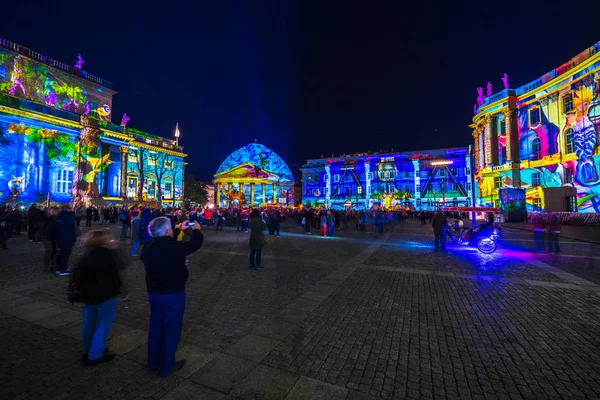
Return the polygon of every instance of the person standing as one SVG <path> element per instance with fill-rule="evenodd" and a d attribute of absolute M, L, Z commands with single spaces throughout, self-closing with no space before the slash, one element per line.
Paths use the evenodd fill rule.
<path fill-rule="evenodd" d="M 72 274 L 68 269 L 68 261 L 76 241 L 76 228 L 74 214 L 70 209 L 69 205 L 63 205 L 61 210 L 58 214 L 56 223 L 58 240 L 57 273 L 62 276 Z"/>
<path fill-rule="evenodd" d="M 75 210 L 75 218 L 77 227 L 79 227 L 83 216 L 84 210 L 83 206 L 81 205 L 79 205 Z"/>
<path fill-rule="evenodd" d="M 149 368 L 153 371 L 158 371 L 162 377 L 182 368 L 185 364 L 185 360 L 175 361 L 175 355 L 181 335 L 186 299 L 185 294 L 185 287 L 188 276 L 185 258 L 201 248 L 204 239 L 198 223 L 189 227 L 182 223 L 179 228 L 192 229 L 192 239 L 186 242 L 176 240 L 170 219 L 166 217 L 159 217 L 151 221 L 148 228 L 153 239 L 143 247 L 143 256 L 146 273 L 146 281 L 151 312 L 149 327 L 148 352 L 148 360 Z"/>
<path fill-rule="evenodd" d="M 29 242 L 33 242 L 37 243 L 40 239 L 39 237 L 38 224 L 42 216 L 42 211 L 38 209 L 36 204 L 32 204 L 27 212 L 28 234 Z"/>
<path fill-rule="evenodd" d="M 544 252 L 544 245 L 546 240 L 545 236 L 547 229 L 547 224 L 543 220 L 540 215 L 534 215 L 534 229 L 533 227 L 534 238 L 536 245 L 536 252 L 540 253 Z"/>
<path fill-rule="evenodd" d="M 71 300 L 84 302 L 83 313 L 82 338 L 84 350 L 83 363 L 87 365 L 95 365 L 111 361 L 116 357 L 107 351 L 106 340 L 114 321 L 116 310 L 116 297 L 121 293 L 122 281 L 119 275 L 120 271 L 124 270 L 125 265 L 116 251 L 107 247 L 107 234 L 102 231 L 94 231 L 89 233 L 84 241 L 85 253 L 73 269 L 70 287 L 75 287 L 79 298 Z"/>
<path fill-rule="evenodd" d="M 559 237 L 561 230 L 560 220 L 558 216 L 552 212 L 549 212 L 548 217 L 549 224 L 547 228 L 548 242 L 548 252 L 558 254 L 562 251 L 560 251 Z"/>
<path fill-rule="evenodd" d="M 311 228 L 313 216 L 312 211 L 310 208 L 307 208 L 304 215 L 305 225 L 305 230 L 306 234 L 310 235 L 311 233 Z"/>
<path fill-rule="evenodd" d="M 270 230 L 272 230 L 274 236 L 280 237 L 280 229 L 281 213 L 276 208 L 270 215 Z"/>
<path fill-rule="evenodd" d="M 248 227 L 249 213 L 247 209 L 243 209 L 240 214 L 241 222 L 241 231 L 246 232 L 248 231 Z"/>
<path fill-rule="evenodd" d="M 249 245 L 250 247 L 250 269 L 259 270 L 263 268 L 261 262 L 262 250 L 266 243 L 264 230 L 268 228 L 260 216 L 260 212 L 256 209 L 251 212 L 249 223 L 250 233 Z"/>
<path fill-rule="evenodd" d="M 133 211 L 131 215 L 131 256 L 133 257 L 138 256 L 138 251 L 140 240 L 141 240 L 140 235 L 140 211 Z"/>
<path fill-rule="evenodd" d="M 121 223 L 122 223 L 122 228 L 120 237 L 123 238 L 127 238 L 130 223 L 129 214 L 126 209 L 127 208 L 122 208 L 119 218 Z"/>
<path fill-rule="evenodd" d="M 92 223 L 93 215 L 93 209 L 91 206 L 86 209 L 86 227 L 91 227 Z"/>
<path fill-rule="evenodd" d="M 334 235 L 336 224 L 336 219 L 334 215 L 333 215 L 331 211 L 327 211 L 327 216 L 326 214 L 327 222 L 327 236 L 333 237 Z"/>
<path fill-rule="evenodd" d="M 217 208 L 215 211 L 214 215 L 215 221 L 215 231 L 220 230 L 222 231 L 223 230 L 223 226 L 224 220 L 223 214 L 221 209 Z"/>
<path fill-rule="evenodd" d="M 320 220 L 320 225 L 321 235 L 323 236 L 327 236 L 327 214 L 324 212 L 322 212 L 319 218 Z"/>
<path fill-rule="evenodd" d="M 58 238 L 57 225 L 57 208 L 53 207 L 48 209 L 48 217 L 47 221 L 45 238 L 44 271 L 49 271 L 51 272 L 56 270 L 55 261 L 57 253 L 57 242 Z"/>
<path fill-rule="evenodd" d="M 432 222 L 435 238 L 435 245 L 434 250 L 438 251 L 441 246 L 441 251 L 445 251 L 445 244 L 444 231 L 447 224 L 446 218 L 442 211 L 438 209 L 433 217 Z"/>
<path fill-rule="evenodd" d="M 0 209 L 0 249 L 7 249 L 6 242 L 10 237 L 11 235 L 11 227 L 10 220 L 9 216 L 10 214 L 6 207 L 2 206 Z"/>

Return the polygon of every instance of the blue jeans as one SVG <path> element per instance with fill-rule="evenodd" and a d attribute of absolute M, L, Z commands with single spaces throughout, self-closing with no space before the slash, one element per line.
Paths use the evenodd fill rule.
<path fill-rule="evenodd" d="M 256 249 L 251 249 L 250 252 L 250 266 L 260 266 L 261 264 L 261 259 L 262 249 L 254 250 Z M 256 257 L 256 264 L 255 261 L 255 255 Z"/>
<path fill-rule="evenodd" d="M 131 255 L 133 256 L 137 256 L 138 254 L 138 250 L 140 242 L 139 240 L 134 240 L 133 242 L 132 240 Z"/>
<path fill-rule="evenodd" d="M 93 360 L 101 358 L 106 347 L 106 338 L 110 330 L 115 317 L 116 307 L 116 298 L 112 298 L 100 304 L 94 305 L 84 305 L 83 312 L 83 317 L 82 336 L 84 349 L 84 353 L 88 353 L 88 359 Z"/>
<path fill-rule="evenodd" d="M 119 237 L 123 238 L 127 238 L 128 236 L 128 225 L 126 223 L 122 223 L 122 227 L 121 236 Z"/>
<path fill-rule="evenodd" d="M 166 375 L 173 370 L 175 362 L 175 356 L 181 335 L 186 299 L 184 292 L 169 294 L 149 294 L 149 300 L 151 311 L 149 329 L 148 352 L 148 362 L 150 370 L 155 370 L 159 369 L 160 375 Z"/>
<path fill-rule="evenodd" d="M 335 226 L 327 226 L 327 236 L 331 236 L 330 237 L 334 236 Z"/>

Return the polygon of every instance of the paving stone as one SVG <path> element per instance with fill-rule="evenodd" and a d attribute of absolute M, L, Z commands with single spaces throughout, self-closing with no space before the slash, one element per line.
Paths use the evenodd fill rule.
<path fill-rule="evenodd" d="M 188 378 L 195 382 L 216 390 L 226 393 L 230 392 L 233 388 L 247 376 L 255 367 L 256 363 L 226 354 L 220 354 Z"/>
<path fill-rule="evenodd" d="M 298 380 L 286 398 L 286 400 L 344 400 L 348 394 L 348 389 L 337 386 L 303 376 L 298 379 Z"/>
<path fill-rule="evenodd" d="M 219 400 L 223 399 L 225 395 L 216 391 L 189 381 L 185 381 L 174 389 L 168 392 L 161 400 Z"/>
<path fill-rule="evenodd" d="M 66 310 L 68 311 L 55 315 L 51 316 L 35 321 L 36 324 L 44 327 L 50 329 L 57 328 L 74 322 L 81 321 L 83 317 L 81 312 Z"/>
<path fill-rule="evenodd" d="M 261 336 L 267 337 L 278 340 L 282 340 L 298 327 L 291 323 L 283 321 L 273 319 L 269 319 L 252 332 L 253 334 Z"/>
<path fill-rule="evenodd" d="M 176 372 L 177 375 L 185 378 L 189 377 L 220 354 L 218 352 L 205 349 L 189 344 L 184 344 L 180 343 L 179 348 L 176 355 L 176 359 L 186 359 L 186 364 L 184 368 Z"/>
<path fill-rule="evenodd" d="M 70 311 L 69 309 L 62 307 L 51 305 L 50 307 L 46 307 L 41 309 L 19 313 L 21 314 L 18 317 L 25 320 L 30 322 L 34 322 L 50 317 L 56 316 Z"/>
<path fill-rule="evenodd" d="M 0 290 L 0 303 L 5 301 L 10 300 L 21 297 L 19 294 L 11 292 L 11 291 L 4 290 Z M 1 306 L 0 304 L 0 308 L 1 310 Z"/>
<path fill-rule="evenodd" d="M 111 351 L 117 354 L 124 354 L 129 352 L 133 350 L 143 344 L 147 343 L 148 337 L 148 333 L 145 331 L 135 329 L 114 337 L 106 342 Z"/>
<path fill-rule="evenodd" d="M 252 372 L 232 390 L 231 395 L 237 397 L 244 399 L 256 399 L 275 400 L 284 399 L 290 391 L 298 379 L 296 375 L 276 369 L 261 365 L 258 365 Z"/>
<path fill-rule="evenodd" d="M 277 340 L 265 337 L 250 334 L 244 337 L 238 342 L 225 351 L 226 353 L 258 363 L 277 346 L 281 342 Z"/>

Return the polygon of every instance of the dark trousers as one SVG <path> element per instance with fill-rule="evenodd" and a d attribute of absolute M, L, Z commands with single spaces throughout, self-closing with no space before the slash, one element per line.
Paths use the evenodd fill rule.
<path fill-rule="evenodd" d="M 536 249 L 539 253 L 540 252 L 544 250 L 545 231 L 539 230 L 534 230 L 534 237 L 536 244 Z"/>
<path fill-rule="evenodd" d="M 272 222 L 273 233 L 278 236 L 280 235 L 280 222 L 274 222 L 273 224 Z"/>
<path fill-rule="evenodd" d="M 443 232 L 441 233 L 435 233 L 435 248 L 433 248 L 437 251 L 441 245 L 441 250 L 445 250 L 445 243 L 444 234 Z"/>
<path fill-rule="evenodd" d="M 160 375 L 165 375 L 173 370 L 175 362 L 175 356 L 180 338 L 182 329 L 186 298 L 184 292 L 170 294 L 149 294 L 149 300 L 151 311 L 149 327 L 148 352 L 148 365 L 151 370 L 159 370 Z"/>
<path fill-rule="evenodd" d="M 262 249 L 251 249 L 250 252 L 250 266 L 260 266 L 261 264 L 261 259 Z"/>
<path fill-rule="evenodd" d="M 35 242 L 39 241 L 39 232 L 37 228 L 37 223 L 33 222 L 28 222 L 28 239 Z"/>
<path fill-rule="evenodd" d="M 333 225 L 328 225 L 327 228 L 327 236 L 333 237 L 335 233 L 335 226 Z"/>
<path fill-rule="evenodd" d="M 306 221 L 305 225 L 305 229 L 306 233 L 310 233 L 311 231 L 311 225 L 310 221 Z"/>
<path fill-rule="evenodd" d="M 241 230 L 243 231 L 247 231 L 248 227 L 248 220 L 244 219 L 242 220 L 241 221 Z"/>
<path fill-rule="evenodd" d="M 43 263 L 44 267 L 44 271 L 51 271 L 55 270 L 54 261 L 55 263 L 55 258 L 57 254 L 57 246 L 55 240 L 46 240 L 44 244 L 45 246 L 45 251 Z"/>
<path fill-rule="evenodd" d="M 90 217 L 88 218 L 86 218 L 86 227 L 91 227 L 92 222 L 92 218 Z"/>
<path fill-rule="evenodd" d="M 123 238 L 127 238 L 128 236 L 128 227 L 127 223 L 122 223 L 122 227 L 121 236 L 119 237 Z"/>
<path fill-rule="evenodd" d="M 560 253 L 559 237 L 559 233 L 555 232 L 548 232 L 548 252 Z"/>
<path fill-rule="evenodd" d="M 76 219 L 76 225 L 79 226 L 80 226 L 80 225 L 82 218 L 83 217 L 78 217 L 74 218 Z"/>
<path fill-rule="evenodd" d="M 62 248 L 58 251 L 57 260 L 57 270 L 60 271 L 64 271 L 68 269 L 68 261 L 72 251 L 72 248 Z"/>
<path fill-rule="evenodd" d="M 217 217 L 216 220 L 215 227 L 215 231 L 221 229 L 219 230 L 223 230 L 223 218 L 221 217 Z"/>

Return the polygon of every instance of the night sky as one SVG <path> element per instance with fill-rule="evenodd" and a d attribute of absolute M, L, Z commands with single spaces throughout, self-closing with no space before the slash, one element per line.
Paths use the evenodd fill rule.
<path fill-rule="evenodd" d="M 514 88 L 534 80 L 600 40 L 599 6 L 593 1 L 570 2 L 534 1 L 505 2 L 391 2 L 385 6 L 374 5 L 382 2 L 288 1 L 212 1 L 184 7 L 175 1 L 159 3 L 161 8 L 150 7 L 151 2 L 57 2 L 28 0 L 4 4 L 0 36 L 72 65 L 80 52 L 85 60 L 84 70 L 112 81 L 117 92 L 113 105 L 113 122 L 119 123 L 124 111 L 131 117 L 130 126 L 170 138 L 178 121 L 191 174 L 208 181 L 226 156 L 255 138 L 285 159 L 295 175 L 306 159 L 355 152 L 387 150 L 415 150 L 468 145 L 471 140 L 470 124 L 477 87 L 492 81 L 495 93 L 503 87 L 500 79 L 506 71 Z"/>

